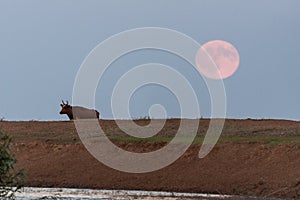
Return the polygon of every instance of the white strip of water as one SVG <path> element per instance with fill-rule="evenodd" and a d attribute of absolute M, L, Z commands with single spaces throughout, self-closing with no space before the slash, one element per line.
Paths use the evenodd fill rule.
<path fill-rule="evenodd" d="M 212 199 L 220 199 L 233 198 L 233 196 L 227 195 L 208 194 L 194 193 L 188 193 L 168 192 L 146 191 L 121 190 L 101 190 L 79 189 L 55 188 L 37 188 L 27 187 L 20 190 L 22 191 L 16 194 L 17 200 L 29 200 L 46 199 L 69 200 L 89 200 L 87 199 L 96 200 L 102 200 L 106 199 L 113 200 L 141 199 L 148 200 L 158 199 L 167 200 L 165 199 L 171 200 L 181 198 L 187 199 L 192 198 L 203 199 L 207 198 Z"/>

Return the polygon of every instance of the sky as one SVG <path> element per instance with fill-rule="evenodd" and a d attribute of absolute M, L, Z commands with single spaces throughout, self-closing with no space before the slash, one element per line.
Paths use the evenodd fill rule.
<path fill-rule="evenodd" d="M 240 54 L 240 66 L 234 75 L 224 80 L 227 100 L 227 118 L 300 119 L 300 11 L 300 0 L 254 0 L 248 1 L 230 0 L 222 1 L 212 0 L 176 1 L 172 0 L 158 1 L 152 1 L 130 0 L 126 1 L 68 0 L 61 1 L 51 0 L 42 1 L 36 0 L 19 1 L 13 0 L 0 0 L 0 118 L 7 120 L 67 120 L 66 116 L 59 115 L 61 99 L 72 101 L 72 93 L 76 75 L 84 59 L 94 47 L 112 35 L 129 29 L 145 27 L 159 27 L 171 29 L 181 32 L 189 36 L 201 44 L 214 40 L 224 40 L 233 44 Z M 114 62 L 98 85 L 95 105 L 102 118 L 113 118 L 110 106 L 110 100 L 112 89 L 117 81 L 123 74 L 134 66 L 151 62 L 167 64 L 175 68 L 189 80 L 197 95 L 202 117 L 210 117 L 210 100 L 205 84 L 197 72 L 186 61 L 167 52 L 149 49 L 130 53 Z M 130 100 L 130 112 L 133 118 L 142 118 L 149 115 L 149 107 L 154 104 L 164 105 L 167 112 L 167 117 L 180 117 L 179 103 L 173 93 L 166 88 L 156 85 L 146 85 L 135 92 Z"/>

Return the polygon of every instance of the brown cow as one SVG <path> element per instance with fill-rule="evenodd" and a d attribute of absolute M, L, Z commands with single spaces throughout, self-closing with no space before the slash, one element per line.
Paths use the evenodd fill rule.
<path fill-rule="evenodd" d="M 77 119 L 99 119 L 99 113 L 97 110 L 89 109 L 83 107 L 77 106 L 73 106 L 69 105 L 68 100 L 66 104 L 62 99 L 62 105 L 61 103 L 62 110 L 61 108 L 60 114 L 67 114 L 70 120 Z"/>

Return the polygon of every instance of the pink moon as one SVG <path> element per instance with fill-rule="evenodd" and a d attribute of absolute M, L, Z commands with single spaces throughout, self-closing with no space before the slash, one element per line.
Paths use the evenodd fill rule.
<path fill-rule="evenodd" d="M 201 74 L 209 78 L 214 79 L 225 79 L 231 76 L 235 73 L 239 66 L 240 61 L 239 54 L 236 48 L 231 44 L 225 41 L 219 40 L 214 40 L 206 43 L 200 47 L 195 57 L 196 65 Z M 202 61 L 206 59 L 211 61 L 210 62 Z"/>

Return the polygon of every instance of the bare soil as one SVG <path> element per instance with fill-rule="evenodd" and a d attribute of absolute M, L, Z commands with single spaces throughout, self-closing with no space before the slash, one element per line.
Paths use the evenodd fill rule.
<path fill-rule="evenodd" d="M 224 194 L 257 196 L 266 197 L 300 198 L 300 122 L 280 120 L 226 120 L 222 137 L 211 153 L 203 159 L 197 158 L 201 143 L 194 143 L 182 157 L 168 167 L 154 172 L 141 174 L 132 174 L 117 171 L 106 166 L 91 156 L 82 144 L 78 136 L 73 122 L 69 121 L 53 122 L 40 122 L 36 121 L 24 122 L 0 122 L 0 129 L 10 134 L 13 138 L 13 150 L 17 159 L 17 168 L 23 168 L 26 173 L 26 186 L 51 187 L 87 188 L 102 189 L 123 189 L 192 192 L 202 192 Z M 167 142 L 152 141 L 144 142 L 116 139 L 114 143 L 129 151 L 145 152 L 154 150 L 164 146 Z M 123 138 L 127 137 L 117 126 L 114 121 L 101 120 L 100 124 L 107 134 L 114 137 Z M 175 133 L 181 120 L 168 120 L 163 130 L 157 135 L 161 137 L 172 137 Z M 209 120 L 200 120 L 200 125 L 198 133 L 199 137 L 205 135 Z M 136 122 L 141 125 L 145 125 L 150 121 L 140 120 Z"/>

